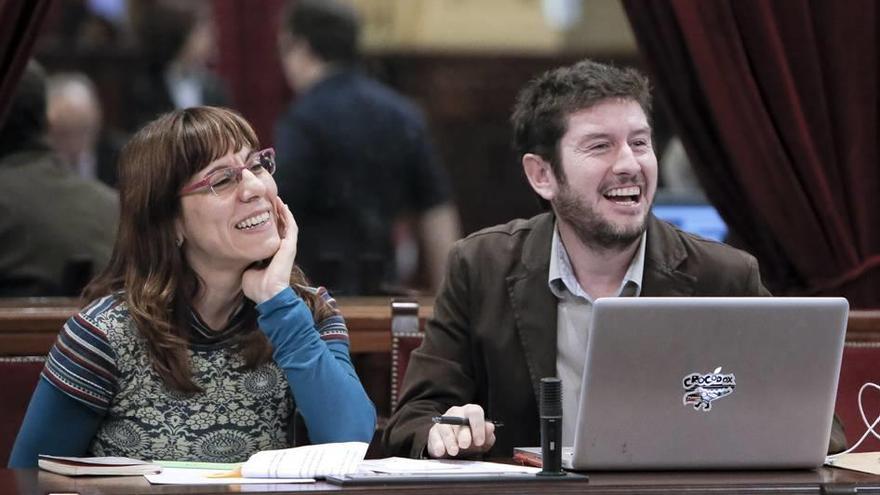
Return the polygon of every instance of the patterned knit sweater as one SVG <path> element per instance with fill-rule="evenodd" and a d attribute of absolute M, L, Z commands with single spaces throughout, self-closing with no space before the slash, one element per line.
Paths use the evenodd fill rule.
<path fill-rule="evenodd" d="M 286 448 L 295 403 L 300 404 L 313 441 L 350 440 L 354 438 L 328 438 L 335 412 L 341 403 L 367 417 L 375 414 L 356 376 L 348 355 L 348 334 L 341 316 L 335 314 L 316 325 L 303 301 L 289 288 L 257 307 L 260 329 L 266 333 L 274 347 L 273 361 L 248 370 L 234 345 L 237 337 L 242 331 L 246 308 L 241 308 L 222 331 L 214 332 L 192 311 L 189 352 L 194 380 L 204 392 L 187 394 L 168 389 L 150 364 L 146 342 L 134 324 L 125 301 L 113 295 L 95 301 L 67 322 L 49 356 L 42 377 L 63 393 L 104 416 L 86 454 L 100 456 L 118 455 L 138 458 L 228 462 L 242 461 L 258 450 Z M 317 292 L 331 305 L 336 305 L 323 288 Z"/>

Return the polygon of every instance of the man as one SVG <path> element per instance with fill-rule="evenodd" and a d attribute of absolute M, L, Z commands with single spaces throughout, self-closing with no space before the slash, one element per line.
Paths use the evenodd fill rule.
<path fill-rule="evenodd" d="M 128 98 L 123 117 L 125 131 L 135 132 L 148 122 L 168 111 L 202 105 L 213 106 L 229 106 L 230 98 L 226 82 L 211 69 L 217 55 L 217 39 L 212 18 L 211 2 L 199 1 L 177 2 L 159 1 L 128 2 L 132 30 L 140 46 L 143 57 L 142 69 L 133 74 L 128 92 Z"/>
<path fill-rule="evenodd" d="M 105 184 L 80 178 L 44 144 L 47 129 L 45 72 L 33 61 L 26 69 L 18 86 L 5 121 L 0 124 L 0 297 L 47 296 L 76 296 L 92 274 L 108 262 L 115 236 L 118 213 L 117 194 Z"/>
<path fill-rule="evenodd" d="M 94 84 L 84 73 L 59 73 L 49 77 L 47 84 L 48 141 L 61 160 L 82 178 L 97 179 L 114 188 L 117 181 L 116 159 L 125 141 L 123 137 L 103 128 L 102 110 Z"/>
<path fill-rule="evenodd" d="M 522 158 L 523 170 L 533 190 L 552 206 L 552 212 L 482 230 L 457 243 L 450 254 L 449 268 L 421 347 L 411 355 L 399 407 L 385 428 L 384 439 L 389 455 L 448 457 L 483 454 L 510 456 L 514 446 L 539 446 L 538 382 L 542 377 L 555 376 L 562 378 L 563 417 L 576 418 L 592 302 L 605 296 L 769 296 L 761 282 L 756 259 L 742 251 L 680 231 L 649 213 L 657 185 L 657 165 L 648 116 L 651 104 L 648 81 L 636 71 L 586 61 L 549 71 L 530 83 L 519 95 L 512 118 L 516 146 Z M 431 417 L 442 414 L 467 417 L 471 427 L 432 424 Z M 573 445 L 575 424 L 563 421 L 563 445 Z M 488 417 L 506 424 L 497 434 Z"/>
<path fill-rule="evenodd" d="M 354 11 L 344 4 L 320 0 L 299 0 L 292 5 L 279 41 L 285 75 L 299 97 L 277 123 L 275 141 L 279 169 L 276 174 L 280 196 L 289 204 L 302 230 L 308 233 L 300 242 L 297 260 L 309 277 L 339 293 L 381 293 L 381 284 L 399 284 L 394 262 L 395 248 L 392 238 L 395 222 L 408 214 L 414 214 L 432 289 L 440 284 L 449 247 L 459 235 L 457 213 L 450 201 L 449 184 L 430 144 L 425 123 L 418 110 L 399 95 L 355 69 L 358 53 L 359 21 Z"/>

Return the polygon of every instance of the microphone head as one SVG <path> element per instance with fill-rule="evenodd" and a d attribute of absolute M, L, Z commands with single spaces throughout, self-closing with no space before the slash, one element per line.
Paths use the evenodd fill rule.
<path fill-rule="evenodd" d="M 561 386 L 561 379 L 554 377 L 541 378 L 540 385 L 540 398 L 539 405 L 541 417 L 562 417 L 562 406 L 561 397 L 562 393 Z"/>

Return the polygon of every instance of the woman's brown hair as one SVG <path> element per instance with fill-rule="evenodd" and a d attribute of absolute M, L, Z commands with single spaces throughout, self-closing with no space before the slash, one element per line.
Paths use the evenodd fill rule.
<path fill-rule="evenodd" d="M 253 151 L 260 147 L 253 128 L 238 114 L 228 109 L 213 107 L 195 107 L 164 114 L 138 131 L 123 149 L 119 161 L 120 218 L 116 240 L 109 265 L 84 290 L 85 300 L 91 300 L 116 292 L 127 304 L 134 323 L 148 346 L 152 366 L 170 388 L 185 392 L 196 392 L 202 389 L 193 381 L 188 349 L 190 334 L 190 305 L 202 282 L 189 265 L 176 243 L 175 224 L 181 213 L 180 189 L 199 171 L 216 159 L 247 146 Z M 237 345 L 249 368 L 271 360 L 272 346 L 262 332 L 257 331 L 256 314 L 253 303 L 246 301 L 244 326 Z M 334 312 L 317 294 L 302 288 L 308 284 L 301 270 L 295 266 L 291 276 L 291 285 L 310 308 L 317 322 Z"/>

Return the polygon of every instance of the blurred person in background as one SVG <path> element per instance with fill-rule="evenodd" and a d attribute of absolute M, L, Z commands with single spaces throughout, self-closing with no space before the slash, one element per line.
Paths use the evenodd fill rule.
<path fill-rule="evenodd" d="M 49 131 L 48 142 L 58 154 L 60 159 L 80 176 L 89 179 L 97 179 L 115 188 L 117 180 L 116 160 L 124 142 L 124 137 L 119 133 L 104 129 L 101 105 L 94 84 L 84 73 L 59 73 L 49 76 L 47 106 Z"/>
<path fill-rule="evenodd" d="M 127 19 L 127 0 L 58 0 L 51 3 L 38 44 L 43 49 L 51 48 L 57 50 L 62 50 L 69 56 L 79 53 L 101 51 L 126 45 L 131 42 Z"/>
<path fill-rule="evenodd" d="M 4 122 L 0 123 L 0 297 L 51 296 L 76 296 L 94 271 L 104 268 L 109 259 L 115 235 L 118 215 L 118 200 L 115 191 L 100 182 L 81 178 L 48 147 L 45 138 L 47 130 L 46 76 L 42 67 L 32 61 L 27 67 L 13 96 L 10 108 Z"/>
<path fill-rule="evenodd" d="M 705 195 L 694 171 L 689 158 L 681 140 L 678 136 L 673 136 L 663 151 L 660 157 L 660 167 L 661 181 L 663 185 L 663 191 L 668 197 L 687 200 L 694 202 L 707 202 Z"/>
<path fill-rule="evenodd" d="M 131 0 L 129 4 L 129 13 L 135 37 L 145 58 L 145 72 L 133 81 L 126 129 L 133 130 L 167 111 L 203 105 L 216 106 L 228 106 L 230 98 L 226 84 L 212 69 L 216 55 L 216 37 L 209 3 L 202 1 L 173 2 L 142 0 Z"/>
<path fill-rule="evenodd" d="M 277 177 L 280 193 L 291 201 L 291 206 L 303 231 L 310 235 L 300 243 L 300 263 L 308 275 L 321 280 L 338 294 L 381 294 L 401 282 L 395 267 L 394 225 L 403 217 L 414 217 L 420 246 L 431 289 L 437 288 L 444 272 L 447 252 L 460 233 L 458 214 L 451 200 L 449 181 L 431 145 L 426 124 L 418 109 L 391 89 L 370 78 L 357 69 L 360 22 L 352 7 L 333 1 L 298 0 L 288 8 L 279 37 L 279 48 L 286 79 L 298 97 L 276 123 L 275 140 L 279 164 Z"/>

